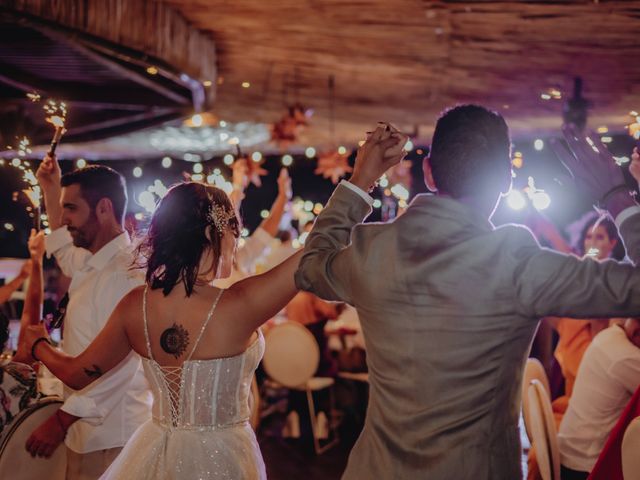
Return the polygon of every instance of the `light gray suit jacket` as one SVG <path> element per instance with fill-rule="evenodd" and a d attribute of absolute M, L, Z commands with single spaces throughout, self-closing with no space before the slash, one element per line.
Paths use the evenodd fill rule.
<path fill-rule="evenodd" d="M 518 424 L 523 367 L 540 317 L 550 315 L 569 317 L 619 317 L 640 315 L 640 269 L 610 261 L 600 263 L 541 249 L 527 228 L 510 225 L 494 229 L 486 219 L 479 218 L 471 209 L 456 200 L 428 195 L 417 196 L 405 214 L 391 223 L 358 225 L 370 212 L 370 207 L 358 194 L 340 185 L 317 220 L 307 242 L 296 278 L 297 286 L 325 299 L 346 301 L 357 308 L 364 334 L 370 378 L 370 399 L 363 431 L 351 454 L 343 479 L 521 479 L 521 451 Z M 621 227 L 631 258 L 637 259 L 640 252 L 640 214 L 625 220 Z"/>

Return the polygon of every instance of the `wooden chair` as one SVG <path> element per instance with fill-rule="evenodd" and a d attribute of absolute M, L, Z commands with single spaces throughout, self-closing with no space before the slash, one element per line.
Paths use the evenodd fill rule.
<path fill-rule="evenodd" d="M 626 480 L 640 480 L 640 417 L 636 417 L 627 427 L 624 434 L 622 444 L 622 464 L 623 478 Z"/>
<path fill-rule="evenodd" d="M 550 398 L 543 384 L 538 379 L 533 379 L 530 384 L 527 391 L 529 415 L 529 427 L 531 432 L 532 444 L 536 450 L 536 455 L 539 468 L 543 480 L 560 480 L 560 457 L 557 436 L 551 404 Z"/>
<path fill-rule="evenodd" d="M 526 433 L 528 438 L 531 443 L 533 442 L 530 426 L 529 411 L 529 403 L 528 390 L 532 380 L 539 380 L 546 391 L 548 396 L 550 396 L 550 390 L 548 378 L 541 362 L 534 358 L 528 358 L 524 369 L 522 385 L 522 410 Z"/>

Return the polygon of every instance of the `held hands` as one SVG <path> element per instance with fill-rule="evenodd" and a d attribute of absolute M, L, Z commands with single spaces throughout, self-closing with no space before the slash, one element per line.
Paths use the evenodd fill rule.
<path fill-rule="evenodd" d="M 36 177 L 41 187 L 45 190 L 56 188 L 60 188 L 61 171 L 56 157 L 47 154 L 36 172 Z"/>
<path fill-rule="evenodd" d="M 388 169 L 397 164 L 404 158 L 406 152 L 403 148 L 409 138 L 406 135 L 400 132 L 393 126 L 387 123 L 380 123 L 374 132 L 371 133 L 363 145 L 358 149 L 353 174 L 349 181 L 365 191 L 369 191 L 375 183 Z"/>

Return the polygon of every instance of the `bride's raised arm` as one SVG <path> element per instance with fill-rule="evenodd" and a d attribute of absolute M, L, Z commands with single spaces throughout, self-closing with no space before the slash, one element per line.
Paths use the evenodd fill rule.
<path fill-rule="evenodd" d="M 291 300 L 298 290 L 295 285 L 294 275 L 302 255 L 302 249 L 272 269 L 262 274 L 250 277 L 236 283 L 230 287 L 228 292 L 237 297 L 242 303 L 242 313 L 238 320 L 243 322 L 243 328 L 249 334 L 276 314 Z"/>
<path fill-rule="evenodd" d="M 25 331 L 24 338 L 25 351 L 31 353 L 36 361 L 40 361 L 45 364 L 50 371 L 66 385 L 75 390 L 82 389 L 119 364 L 129 354 L 132 349 L 125 327 L 126 318 L 131 318 L 132 314 L 139 311 L 140 301 L 135 299 L 135 295 L 140 295 L 139 289 L 134 289 L 121 300 L 111 315 L 105 326 L 91 344 L 75 358 L 57 349 L 51 344 L 46 330 L 43 324 L 28 326 Z"/>

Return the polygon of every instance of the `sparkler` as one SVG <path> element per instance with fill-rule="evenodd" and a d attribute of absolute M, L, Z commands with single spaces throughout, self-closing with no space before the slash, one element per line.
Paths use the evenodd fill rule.
<path fill-rule="evenodd" d="M 55 100 L 48 100 L 43 107 L 43 108 L 47 116 L 45 120 L 55 126 L 55 132 L 50 146 L 49 155 L 53 156 L 62 136 L 67 131 L 64 127 L 67 113 L 66 104 L 63 102 L 59 102 Z"/>

